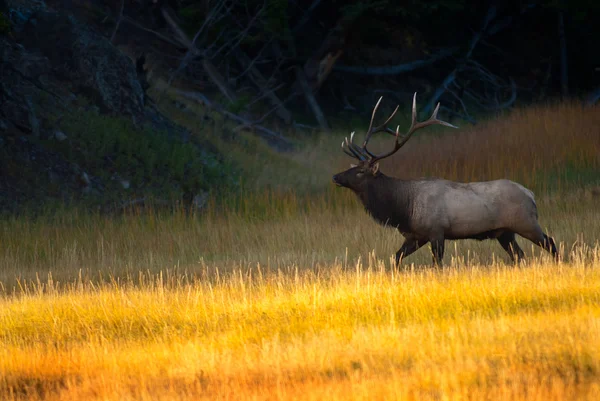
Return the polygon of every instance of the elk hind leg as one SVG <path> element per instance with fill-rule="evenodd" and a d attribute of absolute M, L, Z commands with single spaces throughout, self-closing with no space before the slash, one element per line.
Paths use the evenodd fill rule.
<path fill-rule="evenodd" d="M 544 233 L 543 235 L 544 237 L 544 243 L 543 248 L 550 252 L 554 258 L 557 262 L 559 258 L 559 254 L 557 250 L 555 242 L 553 238 Z"/>
<path fill-rule="evenodd" d="M 515 233 L 510 231 L 506 231 L 497 238 L 500 244 L 503 248 L 509 255 L 513 263 L 515 263 L 524 259 L 524 253 L 516 241 L 515 237 Z"/>
<path fill-rule="evenodd" d="M 532 229 L 518 232 L 518 234 L 534 243 L 551 254 L 555 260 L 559 260 L 559 256 L 554 239 L 545 234 L 537 223 L 537 221 Z"/>

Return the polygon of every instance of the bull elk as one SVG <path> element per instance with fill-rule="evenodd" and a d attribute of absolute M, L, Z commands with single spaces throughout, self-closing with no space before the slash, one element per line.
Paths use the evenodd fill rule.
<path fill-rule="evenodd" d="M 373 121 L 382 98 L 375 105 L 362 148 L 353 142 L 354 131 L 342 144 L 343 152 L 358 160 L 358 164 L 332 177 L 336 185 L 348 188 L 356 194 L 369 214 L 379 223 L 396 228 L 406 239 L 396 254 L 396 265 L 427 243 L 431 244 L 434 264 L 441 265 L 444 253 L 445 240 L 474 239 L 478 240 L 496 239 L 514 262 L 523 258 L 524 254 L 515 239 L 516 233 L 549 252 L 558 260 L 558 254 L 554 240 L 543 232 L 538 222 L 537 208 L 533 192 L 518 183 L 505 179 L 481 182 L 460 183 L 437 178 L 427 178 L 412 180 L 404 180 L 387 176 L 380 171 L 378 162 L 396 153 L 417 130 L 436 124 L 456 128 L 452 124 L 438 119 L 439 103 L 429 119 L 422 122 L 417 122 L 416 97 L 415 92 L 412 108 L 412 123 L 406 134 L 400 136 L 398 126 L 395 131 L 387 126 L 398 110 L 398 106 L 382 125 L 373 128 Z M 395 144 L 390 151 L 375 155 L 366 148 L 373 134 L 379 132 L 389 133 L 395 137 Z"/>

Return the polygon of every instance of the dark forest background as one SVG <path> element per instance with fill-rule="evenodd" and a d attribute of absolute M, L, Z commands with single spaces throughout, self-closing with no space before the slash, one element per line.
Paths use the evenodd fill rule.
<path fill-rule="evenodd" d="M 593 104 L 600 100 L 600 52 L 596 49 L 600 31 L 600 3 L 596 1 L 401 1 L 165 0 L 0 0 L 0 39 L 1 59 L 0 111 L 0 207 L 11 210 L 29 200 L 49 199 L 104 198 L 103 202 L 122 202 L 124 189 L 133 200 L 149 192 L 175 191 L 175 196 L 192 202 L 199 194 L 236 182 L 236 169 L 206 132 L 218 131 L 230 139 L 244 131 L 251 131 L 280 153 L 300 145 L 298 140 L 316 133 L 354 129 L 367 123 L 374 104 L 381 95 L 385 97 L 384 111 L 398 104 L 407 111 L 414 92 L 418 92 L 421 116 L 428 115 L 439 101 L 445 116 L 464 127 L 513 108 L 564 99 Z M 194 117 L 196 130 L 182 121 Z M 184 98 L 198 106 L 192 109 L 180 100 Z"/>
<path fill-rule="evenodd" d="M 152 55 L 170 69 L 169 80 L 180 78 L 191 80 L 208 95 L 211 91 L 224 105 L 233 103 L 239 112 L 279 106 L 272 117 L 288 123 L 298 115 L 291 111 L 313 114 L 313 123 L 323 128 L 329 127 L 328 117 L 333 119 L 342 112 L 361 110 L 368 114 L 374 99 L 383 94 L 401 101 L 409 100 L 415 90 L 428 99 L 425 114 L 440 99 L 455 116 L 475 122 L 478 114 L 558 96 L 586 97 L 589 103 L 597 101 L 600 84 L 600 58 L 594 44 L 599 35 L 599 3 L 594 1 L 505 1 L 483 2 L 451 1 L 266 1 L 153 1 L 115 2 L 107 6 L 119 25 L 119 31 L 111 35 L 116 43 L 129 43 L 139 54 Z M 147 38 L 140 36 L 142 26 L 160 32 L 171 44 L 146 31 Z M 108 16 L 103 23 L 109 25 L 116 23 Z"/>

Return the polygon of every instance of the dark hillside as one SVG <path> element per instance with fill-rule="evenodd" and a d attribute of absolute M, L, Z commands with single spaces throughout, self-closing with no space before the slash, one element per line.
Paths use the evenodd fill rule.
<path fill-rule="evenodd" d="M 378 97 L 386 97 L 381 113 L 400 103 L 402 119 L 407 117 L 413 92 L 418 91 L 421 115 L 429 114 L 438 101 L 446 118 L 464 127 L 523 107 L 565 100 L 594 105 L 600 98 L 600 53 L 589 50 L 600 33 L 597 1 L 494 1 L 475 3 L 460 0 L 394 2 L 342 1 L 115 0 L 0 0 L 0 209 L 16 210 L 26 205 L 49 205 L 72 201 L 112 209 L 117 205 L 155 200 L 167 204 L 205 199 L 207 194 L 238 183 L 241 177 L 250 188 L 259 180 L 246 165 L 260 148 L 245 142 L 255 140 L 263 141 L 275 152 L 306 145 L 317 135 L 363 128 Z M 273 156 L 281 168 L 287 169 L 295 163 L 284 153 Z"/>
<path fill-rule="evenodd" d="M 223 171 L 218 153 L 206 143 L 196 143 L 188 132 L 165 117 L 147 99 L 133 62 L 102 36 L 68 13 L 52 10 L 40 2 L 9 2 L 4 5 L 3 22 L 10 15 L 9 31 L 0 37 L 0 188 L 0 208 L 14 210 L 24 205 L 33 206 L 53 201 L 88 201 L 92 204 L 108 204 L 151 195 L 191 199 L 223 181 Z"/>

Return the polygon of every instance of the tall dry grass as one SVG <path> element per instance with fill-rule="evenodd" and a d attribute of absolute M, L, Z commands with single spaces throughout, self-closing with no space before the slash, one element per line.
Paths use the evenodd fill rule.
<path fill-rule="evenodd" d="M 0 302 L 0 397 L 4 400 L 72 400 L 301 399 L 462 399 L 473 400 L 488 399 L 533 400 L 597 399 L 600 389 L 600 254 L 596 251 L 595 261 L 562 265 L 536 263 L 524 269 L 495 265 L 484 269 L 476 266 L 449 268 L 444 271 L 420 270 L 388 274 L 381 263 L 373 260 L 366 265 L 337 263 L 308 272 L 293 268 L 267 273 L 258 268 L 227 273 L 205 280 L 171 274 L 145 275 L 143 286 L 123 281 L 94 286 L 84 282 L 66 292 L 47 286 Z"/>
<path fill-rule="evenodd" d="M 348 191 L 331 187 L 330 176 L 351 162 L 340 150 L 337 136 L 321 137 L 291 155 L 276 154 L 247 135 L 236 141 L 216 140 L 255 180 L 237 193 L 212 198 L 206 209 L 196 214 L 135 211 L 121 216 L 105 216 L 74 210 L 41 216 L 4 218 L 0 225 L 0 399 L 78 400 L 83 399 L 363 399 L 596 399 L 600 391 L 600 306 L 600 215 L 597 192 L 600 146 L 597 109 L 565 104 L 521 110 L 481 126 L 418 136 L 381 168 L 386 174 L 402 177 L 429 175 L 461 180 L 509 178 L 518 180 L 536 190 L 541 226 L 559 242 L 563 259 L 558 265 L 526 241 L 519 239 L 530 261 L 519 268 L 505 263 L 508 258 L 496 242 L 461 241 L 447 244 L 445 270 L 431 270 L 429 249 L 424 248 L 405 260 L 406 271 L 385 270 L 403 238 L 395 231 L 376 225 Z M 378 138 L 373 149 L 388 147 L 390 138 Z"/>
<path fill-rule="evenodd" d="M 504 116 L 487 121 L 473 127 L 467 127 L 455 132 L 450 128 L 437 129 L 438 135 L 416 135 L 394 156 L 382 162 L 382 169 L 392 175 L 404 178 L 411 178 L 427 175 L 462 181 L 473 181 L 506 178 L 513 179 L 542 193 L 570 190 L 589 183 L 600 185 L 600 135 L 598 129 L 600 122 L 600 108 L 596 106 L 585 106 L 574 102 L 530 107 L 516 110 Z M 378 149 L 387 149 L 391 145 L 392 137 L 379 140 Z"/>
<path fill-rule="evenodd" d="M 224 272 L 260 264 L 266 269 L 275 270 L 293 265 L 305 270 L 342 260 L 353 261 L 372 252 L 388 262 L 400 246 L 403 237 L 395 230 L 376 225 L 352 197 L 322 196 L 303 201 L 292 194 L 284 197 L 277 193 L 266 192 L 261 195 L 247 195 L 230 211 L 191 216 L 182 211 L 171 214 L 148 213 L 112 217 L 73 213 L 28 220 L 23 218 L 5 220 L 0 227 L 0 282 L 6 292 L 18 292 L 21 286 L 43 280 L 51 273 L 55 281 L 63 285 L 71 282 L 80 275 L 86 280 L 102 280 L 109 276 L 120 278 L 135 278 L 139 271 L 155 273 L 176 267 L 180 273 L 194 274 L 206 267 L 219 269 Z M 584 192 L 561 198 L 541 199 L 538 203 L 541 226 L 558 242 L 565 261 L 571 260 L 571 250 L 588 257 L 600 238 L 600 210 L 597 206 L 597 198 Z M 496 241 L 470 241 L 450 241 L 446 247 L 446 263 L 453 259 L 471 264 L 490 264 L 497 260 L 508 262 L 508 257 Z M 425 247 L 404 261 L 407 265 L 428 266 L 431 262 L 430 250 Z M 528 257 L 547 256 L 525 239 L 517 238 Z"/>
<path fill-rule="evenodd" d="M 571 190 L 587 184 L 600 186 L 600 179 L 597 173 L 600 168 L 600 136 L 598 132 L 600 121 L 600 105 L 587 106 L 571 101 L 518 108 L 472 126 L 465 122 L 457 122 L 461 127 L 458 131 L 445 127 L 433 126 L 417 132 L 405 146 L 393 156 L 382 162 L 382 171 L 389 175 L 404 178 L 435 176 L 452 180 L 467 181 L 506 178 L 516 180 L 542 194 Z M 232 133 L 220 123 L 208 125 L 192 115 L 165 104 L 165 108 L 183 125 L 212 143 L 225 155 L 238 163 L 244 172 L 244 185 L 251 190 L 269 188 L 281 190 L 293 190 L 299 193 L 320 193 L 328 189 L 332 174 L 348 167 L 352 160 L 341 151 L 340 142 L 351 132 L 336 132 L 312 138 L 299 140 L 299 150 L 291 154 L 282 154 L 275 151 L 254 135 L 241 132 Z M 390 149 L 393 137 L 381 134 L 372 138 L 370 148 L 377 152 Z M 408 104 L 392 123 L 400 124 L 401 131 L 407 129 L 410 122 L 410 110 Z M 363 127 L 352 127 L 356 132 L 355 140 L 361 143 L 370 117 L 370 110 L 365 110 Z M 177 100 L 202 114 L 197 105 L 180 96 Z M 380 112 L 379 119 L 385 119 L 384 112 Z M 302 138 L 297 132 L 296 138 Z"/>

